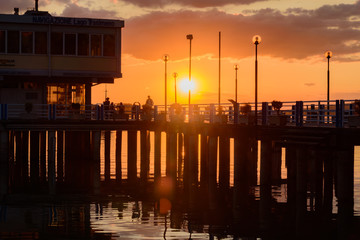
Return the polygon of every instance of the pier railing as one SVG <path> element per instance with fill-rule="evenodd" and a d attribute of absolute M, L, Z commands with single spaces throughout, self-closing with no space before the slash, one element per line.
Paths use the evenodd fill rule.
<path fill-rule="evenodd" d="M 202 104 L 182 105 L 173 105 L 168 108 L 168 116 L 164 115 L 165 110 L 163 105 L 157 105 L 152 108 L 144 109 L 139 105 L 135 105 L 126 108 L 115 105 L 107 105 L 101 104 L 87 105 L 71 104 L 73 105 L 51 104 L 1 104 L 1 120 L 37 119 L 50 120 L 76 120 L 133 121 L 164 121 L 221 123 L 247 125 L 277 125 L 327 127 L 355 127 L 360 124 L 360 117 L 355 112 L 355 100 L 334 100 L 332 101 L 306 101 L 284 102 L 280 111 L 275 111 L 269 102 L 263 102 L 258 105 L 257 119 L 255 119 L 254 104 L 250 103 Z"/>

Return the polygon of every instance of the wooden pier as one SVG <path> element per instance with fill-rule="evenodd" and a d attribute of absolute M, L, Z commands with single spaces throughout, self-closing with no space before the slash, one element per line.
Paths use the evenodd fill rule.
<path fill-rule="evenodd" d="M 98 194 L 127 190 L 149 185 L 160 186 L 168 192 L 160 191 L 159 196 L 173 200 L 178 190 L 186 192 L 191 200 L 197 197 L 193 193 L 198 190 L 203 192 L 206 197 L 209 210 L 215 209 L 217 200 L 222 192 L 231 192 L 234 218 L 243 223 L 250 214 L 247 206 L 255 199 L 254 188 L 259 187 L 260 194 L 258 203 L 259 227 L 266 232 L 272 227 L 272 186 L 286 183 L 287 187 L 286 205 L 289 212 L 295 216 L 297 236 L 301 236 L 307 223 L 307 215 L 312 214 L 331 221 L 333 214 L 333 197 L 338 201 L 337 226 L 339 236 L 345 236 L 351 231 L 354 201 L 354 146 L 360 144 L 360 128 L 259 125 L 230 124 L 222 122 L 206 123 L 199 121 L 182 122 L 178 121 L 117 121 L 78 119 L 54 120 L 24 119 L 2 120 L 0 135 L 0 194 L 4 196 L 14 193 L 47 193 L 51 195 L 67 192 Z M 127 147 L 127 167 L 122 166 L 121 156 L 123 147 Z M 287 178 L 283 179 L 281 175 L 282 159 L 286 162 Z M 161 145 L 166 141 L 166 155 L 162 156 Z M 115 152 L 115 165 L 110 163 L 111 152 Z M 282 149 L 286 149 L 285 159 L 282 158 Z M 123 139 L 122 132 L 126 132 L 127 139 Z M 150 148 L 155 152 L 152 158 L 150 155 Z M 150 176 L 150 169 L 153 169 L 154 176 Z M 123 178 L 123 171 L 126 171 L 127 178 Z M 161 174 L 161 169 L 165 169 L 165 176 Z M 111 151 L 111 142 L 116 147 Z M 104 169 L 101 175 L 101 162 Z M 140 151 L 139 162 L 137 155 Z"/>

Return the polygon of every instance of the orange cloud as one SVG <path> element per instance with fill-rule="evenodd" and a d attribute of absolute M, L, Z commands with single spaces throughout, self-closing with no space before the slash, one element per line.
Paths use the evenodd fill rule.
<path fill-rule="evenodd" d="M 175 4 L 185 6 L 196 7 L 200 8 L 207 7 L 211 7 L 224 6 L 230 4 L 235 4 L 239 5 L 248 4 L 261 1 L 268 1 L 266 0 L 220 0 L 222 1 L 216 0 L 199 0 L 193 1 L 195 0 L 151 0 L 153 1 L 145 0 L 123 0 L 124 2 L 128 2 L 135 5 L 142 7 L 163 7 L 167 5 Z"/>

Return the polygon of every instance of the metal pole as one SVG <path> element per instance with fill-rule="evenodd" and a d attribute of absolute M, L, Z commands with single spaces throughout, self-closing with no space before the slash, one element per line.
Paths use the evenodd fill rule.
<path fill-rule="evenodd" d="M 330 57 L 329 55 L 327 56 L 328 62 L 327 78 L 327 102 L 328 118 L 328 123 L 330 123 L 330 102 L 329 104 L 330 98 L 330 94 L 329 90 L 330 86 L 329 88 L 330 80 L 330 72 L 329 67 Z"/>
<path fill-rule="evenodd" d="M 257 96 L 258 92 L 258 69 L 257 52 L 257 48 L 258 42 L 255 42 L 255 127 L 257 124 L 257 108 L 258 94 Z"/>
<path fill-rule="evenodd" d="M 175 103 L 177 103 L 177 82 L 176 79 L 177 81 L 177 76 L 178 76 L 176 72 L 172 75 L 174 76 L 175 86 Z"/>
<path fill-rule="evenodd" d="M 219 32 L 219 68 L 218 85 L 218 110 L 220 114 L 220 110 L 221 94 L 221 32 Z"/>
<path fill-rule="evenodd" d="M 185 37 L 190 40 L 189 62 L 189 89 L 188 98 L 189 110 L 190 112 L 191 96 L 191 90 L 190 86 L 191 82 L 191 45 L 193 37 L 193 35 L 191 34 L 189 34 Z"/>
<path fill-rule="evenodd" d="M 238 70 L 238 65 L 235 65 L 235 100 L 236 104 L 238 101 L 237 100 L 237 94 L 238 96 L 237 92 L 238 93 L 237 87 L 238 88 L 237 76 Z"/>
<path fill-rule="evenodd" d="M 167 66 L 168 56 L 164 56 L 165 68 L 165 118 L 166 120 L 167 112 Z"/>

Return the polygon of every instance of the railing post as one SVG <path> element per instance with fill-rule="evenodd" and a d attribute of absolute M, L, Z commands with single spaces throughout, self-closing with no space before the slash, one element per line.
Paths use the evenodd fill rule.
<path fill-rule="evenodd" d="M 343 123 L 344 113 L 344 100 L 336 100 L 336 126 L 337 128 L 341 128 L 345 125 Z"/>
<path fill-rule="evenodd" d="M 214 123 L 215 117 L 215 105 L 214 104 L 210 104 L 210 123 Z"/>
<path fill-rule="evenodd" d="M 295 116 L 296 122 L 296 126 L 299 127 L 303 126 L 303 102 L 301 101 L 297 101 L 296 104 L 296 109 Z"/>
<path fill-rule="evenodd" d="M 103 103 L 100 107 L 100 120 L 104 120 L 104 106 Z"/>
<path fill-rule="evenodd" d="M 55 120 L 56 120 L 56 104 L 53 104 L 52 109 L 52 119 Z"/>
<path fill-rule="evenodd" d="M 52 104 L 48 104 L 48 120 L 52 120 L 52 114 L 51 116 L 52 110 Z"/>
<path fill-rule="evenodd" d="M 158 106 L 156 106 L 158 105 L 154 106 L 154 121 L 158 120 Z"/>
<path fill-rule="evenodd" d="M 268 102 L 262 102 L 262 125 L 267 125 L 268 121 Z"/>
<path fill-rule="evenodd" d="M 235 103 L 234 106 L 234 124 L 238 124 L 239 120 L 239 103 Z"/>

